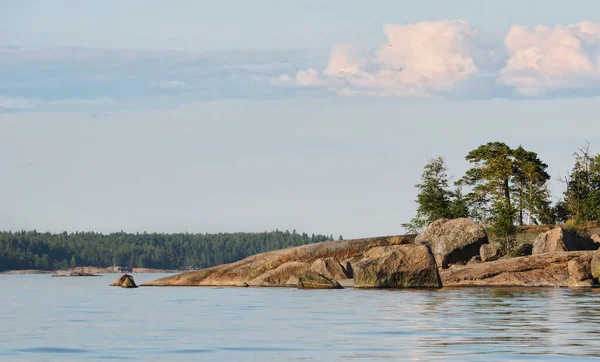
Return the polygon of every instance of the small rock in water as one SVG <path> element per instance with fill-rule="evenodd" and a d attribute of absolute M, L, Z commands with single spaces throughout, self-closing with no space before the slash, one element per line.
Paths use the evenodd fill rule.
<path fill-rule="evenodd" d="M 119 286 L 123 288 L 135 288 L 139 287 L 135 284 L 133 276 L 132 276 L 128 274 L 124 274 L 116 280 L 112 283 L 111 282 L 110 286 Z"/>

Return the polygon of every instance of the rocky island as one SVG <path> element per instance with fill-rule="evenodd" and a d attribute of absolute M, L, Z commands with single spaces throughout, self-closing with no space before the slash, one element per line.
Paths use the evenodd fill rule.
<path fill-rule="evenodd" d="M 141 286 L 192 286 L 273 287 L 294 286 L 304 288 L 340 288 L 340 283 L 347 286 L 349 278 L 355 288 L 428 288 L 478 286 L 520 287 L 525 286 L 554 287 L 594 287 L 600 275 L 600 255 L 597 235 L 587 238 L 570 233 L 557 226 L 539 234 L 529 248 L 523 248 L 528 255 L 513 257 L 502 257 L 499 244 L 489 242 L 487 233 L 482 226 L 466 218 L 456 219 L 440 219 L 431 224 L 419 235 L 390 236 L 350 240 L 329 241 L 257 254 L 236 262 L 167 277 L 143 284 Z M 306 281 L 317 281 L 314 285 Z"/>

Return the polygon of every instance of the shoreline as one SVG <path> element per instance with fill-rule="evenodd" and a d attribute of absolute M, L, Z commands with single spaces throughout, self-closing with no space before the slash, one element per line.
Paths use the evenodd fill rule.
<path fill-rule="evenodd" d="M 130 271 L 120 270 L 111 270 L 102 268 L 88 267 L 84 267 L 82 268 L 68 269 L 51 271 L 47 270 L 28 269 L 20 270 L 9 270 L 0 272 L 0 275 L 22 275 L 45 274 L 67 274 L 71 272 L 80 272 L 92 274 L 121 274 L 125 273 L 136 274 L 153 274 L 157 273 L 166 274 L 176 274 L 185 272 L 189 270 L 168 270 L 158 269 L 138 268 L 134 268 Z"/>

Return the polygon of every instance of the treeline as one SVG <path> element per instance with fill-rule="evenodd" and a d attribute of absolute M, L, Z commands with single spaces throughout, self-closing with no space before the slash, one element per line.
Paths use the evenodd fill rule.
<path fill-rule="evenodd" d="M 574 153 L 574 162 L 571 172 L 561 180 L 565 190 L 562 195 L 553 195 L 558 201 L 553 203 L 551 193 L 547 187 L 551 177 L 547 172 L 548 165 L 539 158 L 537 153 L 525 149 L 521 146 L 513 149 L 503 142 L 490 142 L 471 151 L 465 157 L 471 167 L 451 187 L 447 169 L 443 157 L 438 157 L 429 161 L 424 168 L 420 183 L 416 185 L 419 190 L 416 202 L 418 206 L 416 217 L 402 226 L 411 231 L 418 231 L 428 224 L 440 218 L 469 217 L 487 226 L 492 233 L 503 238 L 508 250 L 519 226 L 534 224 L 549 224 L 566 223 L 566 227 L 575 230 L 587 222 L 600 220 L 600 154 L 593 155 L 588 144 Z"/>
<path fill-rule="evenodd" d="M 167 269 L 196 268 L 203 268 L 225 263 L 233 262 L 254 254 L 289 247 L 331 240 L 333 236 L 318 235 L 277 230 L 272 232 L 250 233 L 191 234 L 185 233 L 170 234 L 154 233 L 138 233 L 134 234 L 121 232 L 108 234 L 84 232 L 52 234 L 33 231 L 7 232 L 0 232 L 0 270 L 38 269 L 45 270 L 66 269 L 70 267 L 83 266 L 108 267 L 113 266 Z"/>

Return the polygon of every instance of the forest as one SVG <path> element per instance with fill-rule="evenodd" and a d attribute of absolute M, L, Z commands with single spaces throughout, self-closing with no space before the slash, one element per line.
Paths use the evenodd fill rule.
<path fill-rule="evenodd" d="M 17 270 L 30 269 L 51 270 L 66 269 L 79 266 L 108 267 L 112 266 L 172 269 L 203 268 L 239 260 L 254 254 L 289 247 L 331 240 L 333 236 L 318 235 L 277 230 L 272 232 L 252 233 L 229 233 L 205 234 L 177 233 L 173 234 L 153 233 L 127 233 L 121 232 L 106 234 L 91 232 L 60 233 L 56 234 L 33 231 L 0 232 L 0 270 Z"/>
<path fill-rule="evenodd" d="M 541 160 L 536 152 L 530 151 L 520 146 L 513 148 L 502 142 L 491 142 L 470 151 L 465 157 L 469 167 L 464 175 L 451 184 L 444 158 L 440 156 L 428 161 L 423 170 L 420 183 L 414 186 L 418 189 L 416 217 L 403 225 L 408 231 L 417 232 L 433 221 L 442 218 L 453 218 L 468 217 L 484 225 L 492 235 L 500 238 L 505 245 L 506 251 L 510 250 L 520 227 L 527 225 L 550 224 L 562 224 L 565 229 L 574 232 L 579 232 L 583 226 L 591 222 L 600 220 L 600 155 L 591 153 L 589 143 L 574 152 L 572 170 L 558 180 L 563 186 L 563 194 L 553 196 L 549 188 L 550 176 L 547 171 L 548 165 Z"/>

